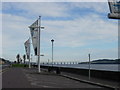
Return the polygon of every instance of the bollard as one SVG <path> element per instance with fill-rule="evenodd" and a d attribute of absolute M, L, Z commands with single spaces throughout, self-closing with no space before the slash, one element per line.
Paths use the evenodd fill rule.
<path fill-rule="evenodd" d="M 25 67 L 27 67 L 26 63 L 24 66 Z"/>
<path fill-rule="evenodd" d="M 52 71 L 51 70 L 51 69 L 48 65 L 48 72 Z"/>
<path fill-rule="evenodd" d="M 61 72 L 60 71 L 60 67 L 57 67 L 56 72 L 56 74 L 60 74 Z"/>

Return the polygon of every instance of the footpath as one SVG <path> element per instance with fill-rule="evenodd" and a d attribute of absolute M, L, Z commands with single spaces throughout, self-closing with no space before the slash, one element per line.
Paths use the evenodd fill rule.
<path fill-rule="evenodd" d="M 45 70 L 44 69 L 40 72 L 42 73 L 38 73 L 36 68 L 30 68 L 32 69 L 26 68 L 12 68 L 14 67 L 7 69 L 6 71 L 2 72 L 2 86 L 3 90 L 6 88 L 34 88 L 34 89 L 37 88 L 41 90 L 44 88 L 48 88 L 59 89 L 63 90 L 63 89 L 67 90 L 70 89 L 77 90 L 86 89 L 84 88 L 89 89 L 96 89 L 94 90 L 98 89 L 111 90 L 117 90 L 113 88 L 108 88 L 98 85 L 84 81 L 85 80 L 86 80 L 84 76 L 84 78 L 79 75 L 79 76 L 72 74 L 63 72 L 60 74 L 56 74 L 53 72 L 49 73 Z M 115 87 L 117 87 L 116 85 Z"/>
<path fill-rule="evenodd" d="M 62 72 L 61 75 L 67 78 L 68 78 L 79 81 L 91 84 L 100 86 L 113 89 L 115 90 L 117 90 L 115 89 L 120 90 L 120 82 L 108 80 L 101 79 L 92 77 L 90 77 L 90 80 L 88 76 L 79 75 L 65 72 Z"/>

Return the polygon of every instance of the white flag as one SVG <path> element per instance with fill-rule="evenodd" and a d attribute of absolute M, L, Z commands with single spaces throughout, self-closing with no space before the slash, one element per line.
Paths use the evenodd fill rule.
<path fill-rule="evenodd" d="M 114 0 L 108 0 L 108 1 L 110 12 L 108 15 L 109 18 L 116 18 L 120 19 L 120 1 Z"/>
<path fill-rule="evenodd" d="M 110 11 L 110 13 L 120 13 L 120 1 L 114 0 L 108 0 Z"/>
<path fill-rule="evenodd" d="M 39 29 L 38 24 L 38 20 L 37 20 L 29 27 L 30 29 L 32 40 L 33 47 L 34 49 L 35 55 L 39 55 L 38 54 L 37 52 L 39 51 L 37 51 L 38 49 L 38 27 Z"/>
<path fill-rule="evenodd" d="M 30 57 L 30 39 L 29 39 L 24 43 L 26 52 L 27 58 L 28 60 Z"/>

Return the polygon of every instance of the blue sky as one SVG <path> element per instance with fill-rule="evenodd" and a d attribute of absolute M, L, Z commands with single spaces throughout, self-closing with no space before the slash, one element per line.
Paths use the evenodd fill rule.
<path fill-rule="evenodd" d="M 42 17 L 42 24 L 45 28 L 45 29 L 41 31 L 41 53 L 45 55 L 44 57 L 41 57 L 41 62 L 46 62 L 48 59 L 51 60 L 51 39 L 55 39 L 54 46 L 54 61 L 59 62 L 64 61 L 62 62 L 74 61 L 78 62 L 87 61 L 88 59 L 88 54 L 91 53 L 92 60 L 105 58 L 112 59 L 118 58 L 118 22 L 117 20 L 109 19 L 108 20 L 107 15 L 109 12 L 108 3 L 106 2 L 43 2 L 10 2 L 2 2 L 2 14 L 1 12 L 2 18 L 2 57 L 9 59 L 13 61 L 16 60 L 16 54 L 20 53 L 21 58 L 24 53 L 25 55 L 24 43 L 30 36 L 30 31 L 28 27 L 29 26 L 37 19 L 40 14 Z M 36 60 L 35 55 L 32 60 L 36 62 Z M 33 55 L 34 55 L 33 49 L 32 47 L 31 51 Z"/>

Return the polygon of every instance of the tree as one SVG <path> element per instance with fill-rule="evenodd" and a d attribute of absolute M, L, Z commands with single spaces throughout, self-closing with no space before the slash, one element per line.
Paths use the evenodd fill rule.
<path fill-rule="evenodd" d="M 13 62 L 16 63 L 16 61 Z"/>
<path fill-rule="evenodd" d="M 20 58 L 20 64 L 22 64 L 22 58 Z"/>
<path fill-rule="evenodd" d="M 16 57 L 17 59 L 17 63 L 20 63 L 20 55 L 18 53 Z"/>
<path fill-rule="evenodd" d="M 23 56 L 24 64 L 25 64 L 26 57 L 25 53 Z"/>

